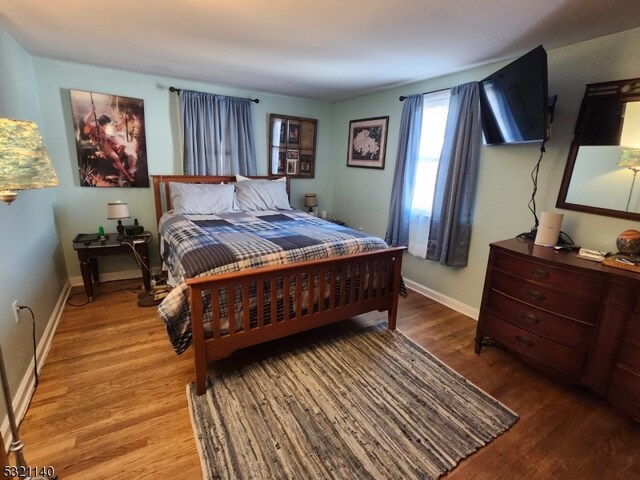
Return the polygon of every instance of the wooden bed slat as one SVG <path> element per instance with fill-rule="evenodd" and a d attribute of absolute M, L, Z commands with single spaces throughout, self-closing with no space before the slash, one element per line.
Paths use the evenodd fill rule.
<path fill-rule="evenodd" d="M 389 286 L 396 285 L 399 290 L 399 279 L 403 248 L 390 248 L 379 251 L 272 267 L 264 267 L 243 272 L 236 272 L 207 277 L 199 277 L 186 281 L 192 293 L 192 315 L 200 315 L 204 310 L 202 303 L 202 292 L 210 290 L 215 293 L 222 285 L 230 292 L 238 291 L 242 293 L 240 301 L 229 305 L 229 312 L 237 311 L 242 327 L 236 328 L 235 321 L 230 320 L 226 329 L 219 323 L 223 320 L 218 316 L 213 317 L 210 328 L 215 334 L 205 342 L 193 342 L 196 349 L 204 348 L 205 354 L 197 353 L 196 358 L 205 358 L 204 362 L 196 365 L 196 370 L 205 371 L 196 374 L 197 379 L 206 377 L 206 365 L 229 355 L 235 350 L 267 341 L 374 310 L 388 310 L 390 326 L 395 324 L 393 315 L 397 315 L 397 291 Z M 270 282 L 271 302 L 266 311 L 270 312 L 269 322 L 264 320 L 265 309 L 264 302 L 257 299 L 252 305 L 248 297 L 251 284 L 263 289 L 264 282 Z M 317 298 L 313 294 L 313 279 L 308 284 L 310 289 L 303 288 L 303 278 L 312 279 L 317 275 L 320 283 L 328 269 L 331 280 L 327 298 L 319 290 Z M 198 321 L 192 319 L 194 335 L 204 334 L 202 316 Z M 282 322 L 277 320 L 274 312 L 278 300 L 283 302 Z M 320 306 L 326 302 L 330 305 L 336 294 L 341 297 L 335 308 L 324 309 Z M 249 316 L 258 316 L 254 325 L 249 323 Z M 198 391 L 204 392 L 205 384 L 197 385 Z M 275 286 L 280 281 L 283 286 L 280 292 Z M 356 288 L 368 293 L 356 294 Z M 340 277 L 340 286 L 336 285 L 336 279 Z M 364 282 L 368 283 L 368 289 L 364 290 Z M 216 337 L 216 332 L 221 332 L 220 337 Z M 231 314 L 230 319 L 237 318 Z M 364 274 L 368 271 L 369 277 Z"/>

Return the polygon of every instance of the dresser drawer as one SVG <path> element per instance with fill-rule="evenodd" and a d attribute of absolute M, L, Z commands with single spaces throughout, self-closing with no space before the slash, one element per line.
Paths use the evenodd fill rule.
<path fill-rule="evenodd" d="M 557 288 L 543 285 L 521 279 L 500 271 L 493 271 L 491 288 L 506 295 L 533 306 L 556 314 L 575 319 L 594 325 L 599 312 L 599 303 L 591 297 L 576 294 L 568 293 Z"/>
<path fill-rule="evenodd" d="M 561 317 L 516 300 L 494 290 L 490 294 L 488 302 L 489 308 L 497 312 L 508 321 L 518 327 L 564 345 L 586 351 L 589 345 L 594 328 L 589 324 Z"/>
<path fill-rule="evenodd" d="M 640 376 L 640 344 L 637 344 L 628 340 L 624 340 L 621 345 L 620 355 L 618 359 L 618 365 L 623 367 L 636 373 Z"/>
<path fill-rule="evenodd" d="M 635 403 L 640 405 L 640 375 L 623 368 L 618 365 L 614 371 L 613 379 L 610 386 L 610 391 L 616 395 L 622 397 Z"/>
<path fill-rule="evenodd" d="M 526 280 L 532 280 L 539 284 L 557 289 L 565 292 L 582 296 L 588 296 L 599 299 L 602 295 L 605 284 L 605 280 L 596 275 L 581 274 L 574 271 L 554 267 L 544 264 L 509 255 L 496 251 L 494 259 L 494 268 L 507 272 L 516 277 Z"/>
<path fill-rule="evenodd" d="M 640 344 L 640 313 L 633 313 L 630 317 L 627 325 L 626 338 Z"/>
<path fill-rule="evenodd" d="M 585 357 L 584 352 L 564 346 L 523 329 L 519 328 L 504 320 L 490 311 L 486 311 L 482 319 L 483 331 L 499 343 L 512 350 L 547 365 L 568 377 L 577 379 L 581 372 Z"/>

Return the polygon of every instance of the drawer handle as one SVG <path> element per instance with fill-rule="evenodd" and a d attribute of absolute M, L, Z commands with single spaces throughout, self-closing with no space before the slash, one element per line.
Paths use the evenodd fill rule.
<path fill-rule="evenodd" d="M 548 277 L 548 272 L 542 269 L 536 269 L 531 271 L 531 273 L 537 278 L 543 279 Z"/>
<path fill-rule="evenodd" d="M 526 293 L 527 296 L 536 300 L 541 301 L 545 300 L 545 298 L 546 298 L 544 294 L 531 290 L 527 290 Z"/>
<path fill-rule="evenodd" d="M 530 340 L 519 335 L 516 335 L 515 338 L 517 341 L 523 344 L 528 347 L 530 347 L 534 345 L 534 342 Z"/>
<path fill-rule="evenodd" d="M 540 323 L 540 319 L 533 315 L 528 313 L 521 313 L 521 318 L 525 321 L 531 324 L 538 324 Z"/>

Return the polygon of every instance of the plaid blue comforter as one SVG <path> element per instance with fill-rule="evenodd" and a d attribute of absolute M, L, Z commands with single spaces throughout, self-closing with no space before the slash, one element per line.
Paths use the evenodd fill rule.
<path fill-rule="evenodd" d="M 387 248 L 386 243 L 380 238 L 317 218 L 300 211 L 286 211 L 238 212 L 221 213 L 216 215 L 179 215 L 167 213 L 160 219 L 159 230 L 162 258 L 177 284 L 159 306 L 158 313 L 164 323 L 172 345 L 178 354 L 183 353 L 191 343 L 192 338 L 186 278 L 224 273 L 247 269 L 351 254 Z M 210 320 L 205 319 L 205 330 L 209 330 Z"/>

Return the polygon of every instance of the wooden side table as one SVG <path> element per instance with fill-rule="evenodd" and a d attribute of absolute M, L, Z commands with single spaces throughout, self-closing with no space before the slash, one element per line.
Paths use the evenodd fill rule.
<path fill-rule="evenodd" d="M 117 233 L 108 233 L 106 240 L 88 241 L 73 241 L 73 247 L 77 253 L 79 258 L 84 287 L 89 302 L 93 302 L 94 298 L 93 287 L 93 282 L 99 283 L 99 276 L 97 259 L 103 257 L 108 257 L 118 255 L 133 254 L 135 250 L 142 264 L 141 267 L 144 286 L 146 290 L 150 290 L 149 249 L 149 245 L 152 239 L 151 232 L 145 232 L 144 234 L 135 238 L 126 238 L 119 241 Z"/>

